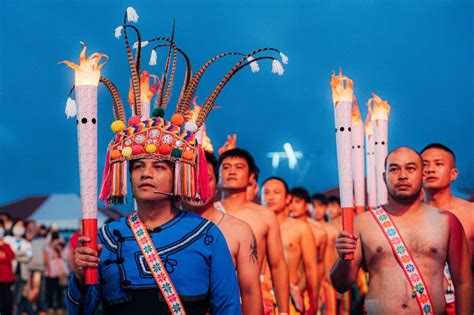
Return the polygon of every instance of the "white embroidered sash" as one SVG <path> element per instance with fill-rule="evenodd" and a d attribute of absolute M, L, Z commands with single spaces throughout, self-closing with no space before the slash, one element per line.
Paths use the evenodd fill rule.
<path fill-rule="evenodd" d="M 416 299 L 422 314 L 435 314 L 432 301 L 428 289 L 418 268 L 413 258 L 410 254 L 397 228 L 389 215 L 381 205 L 379 207 L 369 210 L 384 233 L 393 251 L 396 258 L 403 270 L 413 290 L 412 297 Z"/>
<path fill-rule="evenodd" d="M 175 315 L 186 315 L 184 308 L 173 284 L 147 231 L 146 228 L 140 219 L 136 211 L 134 211 L 128 216 L 128 220 L 132 229 L 135 238 L 139 246 L 149 268 L 160 290 L 163 295 L 171 313 Z"/>

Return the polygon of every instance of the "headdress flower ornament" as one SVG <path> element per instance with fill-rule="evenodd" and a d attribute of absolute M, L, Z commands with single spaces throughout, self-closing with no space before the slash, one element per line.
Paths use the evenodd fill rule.
<path fill-rule="evenodd" d="M 272 72 L 282 75 L 284 70 L 279 60 L 274 57 L 260 54 L 264 52 L 277 52 L 285 65 L 289 59 L 276 48 L 262 48 L 247 54 L 232 52 L 220 54 L 210 59 L 193 75 L 190 59 L 176 44 L 174 38 L 174 23 L 171 37 L 159 37 L 144 41 L 137 27 L 130 22 L 138 22 L 138 13 L 130 6 L 125 12 L 122 24 L 114 29 L 115 38 L 124 38 L 131 74 L 131 88 L 128 95 L 133 114 L 127 121 L 121 98 L 114 84 L 100 76 L 100 81 L 104 83 L 113 96 L 115 120 L 110 127 L 115 135 L 109 144 L 104 171 L 100 199 L 108 203 L 122 203 L 125 199 L 127 183 L 125 161 L 143 158 L 152 158 L 170 161 L 175 164 L 174 185 L 174 195 L 190 200 L 206 200 L 210 195 L 207 164 L 198 129 L 202 128 L 218 96 L 224 87 L 235 74 L 248 65 L 254 73 L 259 70 L 257 60 L 272 59 Z M 206 70 L 216 61 L 226 56 L 236 56 L 240 58 L 209 95 L 196 115 L 192 115 L 190 109 L 197 88 Z M 169 121 L 164 119 L 165 109 L 170 101 L 177 65 L 178 53 L 185 61 L 185 70 L 183 84 L 177 101 L 176 110 Z M 157 50 L 161 48 L 167 49 L 167 54 L 162 75 L 158 77 L 141 70 L 141 56 L 144 46 L 151 47 L 150 65 L 155 66 L 159 63 Z M 135 51 L 133 55 L 128 36 L 130 29 L 135 33 L 137 40 L 132 46 Z M 149 118 L 146 108 L 152 104 L 153 109 Z"/>

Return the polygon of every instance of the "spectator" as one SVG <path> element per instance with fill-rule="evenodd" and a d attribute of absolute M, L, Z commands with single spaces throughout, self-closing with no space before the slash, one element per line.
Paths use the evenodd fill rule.
<path fill-rule="evenodd" d="M 12 230 L 13 236 L 6 236 L 4 240 L 11 248 L 15 254 L 15 259 L 12 263 L 12 269 L 15 275 L 15 282 L 13 299 L 14 305 L 13 313 L 16 314 L 18 307 L 21 303 L 23 288 L 29 276 L 28 266 L 32 255 L 31 243 L 24 238 L 25 232 L 25 221 L 20 219 L 13 226 Z"/>
<path fill-rule="evenodd" d="M 31 304 L 32 302 L 32 309 L 39 313 L 40 315 L 45 314 L 47 309 L 45 303 L 45 282 L 44 278 L 45 266 L 45 261 L 44 254 L 47 245 L 46 238 L 46 227 L 42 224 L 38 229 L 36 235 L 31 241 L 32 253 L 32 258 L 29 265 L 30 277 L 28 278 L 27 289 L 29 293 L 25 296 Z M 35 293 L 37 289 L 38 293 Z"/>
<path fill-rule="evenodd" d="M 46 291 L 46 303 L 49 311 L 56 310 L 64 308 L 61 285 L 60 284 L 60 279 L 68 276 L 67 268 L 62 256 L 63 244 L 60 240 L 59 232 L 55 231 L 51 233 L 51 240 L 44 253 L 46 270 L 45 269 Z"/>
<path fill-rule="evenodd" d="M 0 213 L 0 220 L 4 221 L 3 222 L 3 227 L 5 231 L 5 236 L 10 235 L 12 235 L 11 230 L 12 232 L 13 223 L 12 218 L 10 214 L 5 212 L 1 212 L 3 213 Z"/>
<path fill-rule="evenodd" d="M 37 233 L 37 226 L 35 221 L 33 220 L 29 220 L 27 221 L 26 222 L 26 233 L 25 238 L 26 240 L 31 242 L 35 237 Z"/>
<path fill-rule="evenodd" d="M 4 237 L 5 231 L 3 221 L 0 220 L 0 314 L 8 315 L 12 314 L 13 304 L 13 298 L 11 288 L 15 280 L 13 272 L 11 266 L 15 256 L 14 252 L 8 244 L 4 242 Z"/>

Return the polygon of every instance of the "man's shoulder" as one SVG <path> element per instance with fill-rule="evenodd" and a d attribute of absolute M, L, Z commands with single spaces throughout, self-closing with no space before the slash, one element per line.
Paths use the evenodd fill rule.
<path fill-rule="evenodd" d="M 223 220 L 227 226 L 231 226 L 233 230 L 246 231 L 252 232 L 250 225 L 246 222 L 232 215 L 228 214 L 224 214 L 224 216 Z"/>

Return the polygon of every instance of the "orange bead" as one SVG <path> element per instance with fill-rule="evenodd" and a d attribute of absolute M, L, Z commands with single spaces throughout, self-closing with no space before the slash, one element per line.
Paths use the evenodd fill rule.
<path fill-rule="evenodd" d="M 182 126 L 184 124 L 185 120 L 182 114 L 178 113 L 175 113 L 171 118 L 171 122 L 176 125 L 178 126 Z"/>
<path fill-rule="evenodd" d="M 189 150 L 190 151 L 184 151 L 182 155 L 182 159 L 186 160 L 190 160 L 189 161 L 193 159 L 194 158 L 194 154 L 193 151 Z"/>
<path fill-rule="evenodd" d="M 119 159 L 121 157 L 121 153 L 120 151 L 115 149 L 116 150 L 112 150 L 110 153 L 110 158 L 113 160 Z"/>

